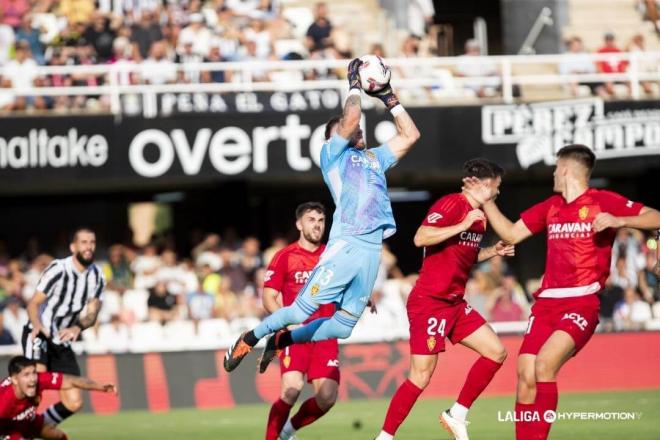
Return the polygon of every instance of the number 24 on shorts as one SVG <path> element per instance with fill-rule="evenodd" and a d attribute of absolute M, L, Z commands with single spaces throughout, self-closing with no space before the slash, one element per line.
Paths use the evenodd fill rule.
<path fill-rule="evenodd" d="M 428 320 L 427 334 L 430 336 L 441 335 L 439 336 L 445 337 L 445 333 L 446 319 L 442 319 L 439 323 L 437 318 L 431 316 Z"/>

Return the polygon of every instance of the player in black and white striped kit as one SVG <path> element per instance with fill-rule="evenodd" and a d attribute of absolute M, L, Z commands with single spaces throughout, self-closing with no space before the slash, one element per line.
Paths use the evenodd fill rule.
<path fill-rule="evenodd" d="M 96 235 L 90 228 L 78 228 L 74 233 L 70 247 L 72 255 L 66 258 L 54 260 L 42 273 L 34 294 L 27 307 L 29 319 L 23 330 L 22 343 L 24 353 L 26 357 L 37 361 L 37 372 L 50 371 L 80 376 L 80 368 L 70 344 L 79 337 L 82 331 L 94 325 L 101 306 L 105 280 L 101 269 L 93 263 L 96 244 Z M 48 408 L 44 414 L 46 423 L 58 424 L 82 408 L 82 393 L 77 387 L 60 391 L 61 401 Z"/>

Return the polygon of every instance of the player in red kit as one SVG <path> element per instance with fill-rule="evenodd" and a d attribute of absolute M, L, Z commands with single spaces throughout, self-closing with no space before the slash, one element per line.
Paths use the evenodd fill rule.
<path fill-rule="evenodd" d="M 523 212 L 514 225 L 499 210 L 493 201 L 484 203 L 484 210 L 495 231 L 508 243 L 516 244 L 532 235 L 545 231 L 547 238 L 546 266 L 541 287 L 534 295 L 535 301 L 518 357 L 518 380 L 516 410 L 516 438 L 520 440 L 548 438 L 553 414 L 547 411 L 556 411 L 558 399 L 556 377 L 561 367 L 581 350 L 592 336 L 598 323 L 601 292 L 609 275 L 612 248 L 617 228 L 626 227 L 651 230 L 660 227 L 660 212 L 632 201 L 614 192 L 589 188 L 589 179 L 595 163 L 595 154 L 585 145 L 568 145 L 559 150 L 554 175 L 554 190 L 557 194 Z M 478 194 L 481 183 L 471 179 L 464 179 L 464 190 Z"/>
<path fill-rule="evenodd" d="M 37 438 L 67 440 L 66 434 L 54 426 L 44 422 L 44 416 L 37 413 L 37 408 L 41 400 L 41 393 L 45 390 L 65 390 L 74 388 L 107 392 L 116 392 L 115 386 L 111 384 L 100 384 L 88 379 L 55 372 L 37 373 L 36 360 L 32 360 L 22 356 L 16 356 L 9 361 L 9 376 L 0 383 L 0 438 L 6 438 L 10 440 L 19 440 L 25 438 Z"/>
<path fill-rule="evenodd" d="M 469 372 L 465 383 L 455 404 L 440 416 L 441 423 L 456 439 L 467 440 L 466 418 L 469 408 L 490 382 L 506 357 L 506 351 L 500 340 L 481 315 L 468 304 L 463 298 L 470 271 L 474 263 L 484 261 L 497 255 L 510 256 L 514 255 L 514 247 L 499 241 L 495 246 L 481 249 L 480 245 L 486 230 L 486 217 L 479 208 L 484 202 L 497 196 L 503 170 L 497 165 L 484 159 L 474 159 L 464 163 L 464 175 L 476 178 L 480 183 L 478 199 L 466 192 L 450 194 L 439 199 L 431 208 L 415 236 L 414 242 L 417 247 L 424 247 L 424 257 L 419 277 L 409 296 L 407 307 L 410 329 L 411 368 L 409 378 L 401 385 L 392 398 L 382 429 L 376 440 L 391 440 L 423 390 L 428 384 L 435 369 L 439 353 L 445 350 L 445 337 L 455 344 L 459 343 L 477 352 L 481 355 Z"/>
<path fill-rule="evenodd" d="M 338 344 L 336 339 L 290 345 L 279 353 L 281 376 L 281 397 L 272 406 L 269 415 L 265 440 L 294 439 L 297 430 L 313 422 L 325 414 L 334 404 L 336 400 L 340 375 L 338 365 Z M 275 254 L 266 272 L 263 299 L 264 307 L 271 313 L 283 306 L 291 304 L 317 264 L 325 247 L 321 242 L 325 229 L 325 208 L 321 203 L 309 202 L 298 206 L 296 210 L 296 226 L 300 233 L 298 240 Z M 297 414 L 287 421 L 289 414 L 303 387 L 305 374 L 314 389 L 315 395 L 302 404 Z M 319 318 L 333 316 L 336 307 L 332 303 L 321 306 L 306 322 Z"/>

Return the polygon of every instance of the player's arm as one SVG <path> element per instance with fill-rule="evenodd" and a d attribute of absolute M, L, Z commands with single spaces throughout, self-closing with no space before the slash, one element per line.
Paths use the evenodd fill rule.
<path fill-rule="evenodd" d="M 43 292 L 37 290 L 33 296 L 28 303 L 27 308 L 27 313 L 31 324 L 33 329 L 31 333 L 32 338 L 36 337 L 40 333 L 44 334 L 46 337 L 50 337 L 49 330 L 44 327 L 40 319 L 40 315 L 39 311 L 40 307 L 47 299 L 47 295 Z"/>
<path fill-rule="evenodd" d="M 532 235 L 532 231 L 528 227 L 520 218 L 515 224 L 505 217 L 501 212 L 493 200 L 483 201 L 482 207 L 487 217 L 489 222 L 499 237 L 503 239 L 506 243 L 515 245 Z M 462 189 L 471 194 L 475 199 L 480 201 L 480 197 L 476 191 L 480 185 L 484 185 L 479 179 L 474 177 L 467 177 L 463 179 L 463 185 Z M 540 213 L 539 208 L 534 211 Z M 543 216 L 537 216 L 540 220 Z"/>
<path fill-rule="evenodd" d="M 402 157 L 407 153 L 420 137 L 420 132 L 411 117 L 400 103 L 393 91 L 390 84 L 386 84 L 388 85 L 378 92 L 368 94 L 381 100 L 392 114 L 394 118 L 397 131 L 397 134 L 390 140 L 387 143 L 392 153 L 398 161 Z"/>
<path fill-rule="evenodd" d="M 443 242 L 456 235 L 469 229 L 475 221 L 485 221 L 484 213 L 478 209 L 474 209 L 468 213 L 466 217 L 460 222 L 449 226 L 441 227 L 422 225 L 418 228 L 414 238 L 414 243 L 416 247 L 423 247 L 435 245 Z"/>
<path fill-rule="evenodd" d="M 478 262 L 482 262 L 490 259 L 496 256 L 502 256 L 511 257 L 515 256 L 515 246 L 500 240 L 495 245 L 485 248 L 480 249 L 478 256 Z"/>
<path fill-rule="evenodd" d="M 62 380 L 61 390 L 78 389 L 91 391 L 110 392 L 117 394 L 117 387 L 111 383 L 106 383 L 102 384 L 85 377 L 76 376 L 64 374 Z"/>
<path fill-rule="evenodd" d="M 273 288 L 265 287 L 263 292 L 262 299 L 263 305 L 267 312 L 273 313 L 282 307 L 282 305 L 278 298 L 281 298 L 279 291 Z"/>
<path fill-rule="evenodd" d="M 658 210 L 644 206 L 640 210 L 638 215 L 628 216 L 616 216 L 606 212 L 599 213 L 594 220 L 593 224 L 596 231 L 596 233 L 608 228 L 620 228 L 625 227 L 646 230 L 660 229 L 660 213 Z"/>
<path fill-rule="evenodd" d="M 359 67 L 362 62 L 358 57 L 349 63 L 348 70 L 349 91 L 338 127 L 337 132 L 343 139 L 350 139 L 358 128 L 362 114 L 361 109 L 361 85 L 359 77 Z"/>
<path fill-rule="evenodd" d="M 59 337 L 62 342 L 75 341 L 82 331 L 94 325 L 98 316 L 102 303 L 99 298 L 94 298 L 88 302 L 86 306 L 86 313 L 77 320 L 74 324 L 67 328 L 63 329 L 59 332 Z"/>
<path fill-rule="evenodd" d="M 483 205 L 483 209 L 487 217 L 490 224 L 501 239 L 502 238 L 506 243 L 514 245 L 524 240 L 532 235 L 532 233 L 521 218 L 515 223 L 511 222 L 498 208 L 494 201 L 489 201 Z"/>

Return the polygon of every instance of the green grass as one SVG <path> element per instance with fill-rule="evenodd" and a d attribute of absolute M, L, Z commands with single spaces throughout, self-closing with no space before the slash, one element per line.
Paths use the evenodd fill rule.
<path fill-rule="evenodd" d="M 111 416 L 77 415 L 61 427 L 74 439 L 262 439 L 268 410 L 267 405 L 247 405 L 228 410 L 173 410 L 167 413 L 155 414 L 140 411 L 124 412 Z M 634 392 L 611 392 L 580 394 L 565 394 L 560 397 L 560 412 L 577 411 L 611 411 L 642 412 L 642 419 L 637 421 L 558 421 L 551 431 L 551 440 L 586 439 L 660 439 L 660 389 Z M 347 402 L 339 402 L 324 418 L 300 431 L 298 440 L 373 439 L 379 431 L 389 402 L 385 400 L 358 400 Z M 469 414 L 471 439 L 513 439 L 513 423 L 498 421 L 498 411 L 504 412 L 512 409 L 513 397 L 491 397 L 478 400 Z M 399 431 L 396 438 L 402 440 L 440 440 L 449 438 L 437 421 L 437 415 L 452 403 L 448 400 L 420 400 Z"/>

